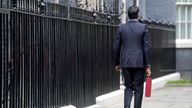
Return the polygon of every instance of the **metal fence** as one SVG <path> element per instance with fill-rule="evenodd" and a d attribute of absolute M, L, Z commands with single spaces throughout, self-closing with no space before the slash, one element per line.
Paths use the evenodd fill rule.
<path fill-rule="evenodd" d="M 72 4 L 64 5 L 56 3 L 44 2 L 44 0 L 0 0 L 0 7 L 3 8 L 11 9 L 16 10 L 38 14 L 41 14 L 49 16 L 66 18 L 78 20 L 82 20 L 82 21 L 99 23 L 108 24 L 108 23 L 113 24 L 119 24 L 120 22 L 119 16 L 117 11 L 113 12 L 107 11 L 109 12 L 102 13 L 98 10 L 94 10 L 90 11 L 81 9 L 73 6 Z"/>
<path fill-rule="evenodd" d="M 153 22 L 144 22 L 147 23 L 149 26 L 149 33 L 151 38 L 152 50 L 152 77 L 155 78 L 172 73 L 174 72 L 170 72 L 164 73 L 166 72 L 161 72 L 162 69 L 176 69 L 176 47 L 175 26 L 166 24 L 162 24 Z"/>
<path fill-rule="evenodd" d="M 90 20 L 92 18 L 92 14 L 88 11 L 74 9 L 70 16 L 65 16 L 63 12 L 48 8 L 42 13 L 38 11 L 28 11 L 17 8 L 13 8 L 1 6 L 0 11 L 0 70 L 0 99 L 1 97 L 0 108 L 55 108 L 70 104 L 77 106 L 79 108 L 94 104 L 95 104 L 95 97 L 115 90 L 119 89 L 119 73 L 114 71 L 114 68 L 112 54 L 112 48 L 113 40 L 117 27 L 116 23 L 98 20 L 100 18 Z M 145 22 L 143 23 L 148 23 L 150 30 L 150 34 L 152 42 L 152 56 L 153 54 L 152 64 L 154 73 L 153 74 L 155 78 L 163 75 L 159 70 L 164 69 L 175 69 L 175 42 L 174 40 L 175 28 L 171 26 Z M 85 18 L 75 17 L 76 13 L 80 13 L 82 16 L 82 12 L 91 14 L 85 14 L 90 19 L 86 20 Z M 101 15 L 106 16 L 106 14 L 97 13 Z M 70 9 L 65 7 L 60 7 L 63 8 Z M 48 12 L 49 9 L 53 11 Z"/>
<path fill-rule="evenodd" d="M 2 100 L 1 102 L 2 108 L 28 108 L 32 107 L 39 108 L 49 108 L 62 106 L 68 103 L 81 107 L 95 103 L 95 97 L 115 90 L 119 88 L 119 80 L 118 73 L 114 72 L 111 52 L 113 36 L 116 30 L 116 26 L 104 25 L 96 25 L 74 21 L 69 21 L 62 19 L 58 19 L 16 12 L 10 12 L 9 14 L 5 13 L 1 13 L 1 34 L 2 32 L 1 39 L 2 44 L 1 54 L 3 54 L 1 68 L 1 85 Z M 10 25 L 7 23 L 10 17 Z"/>

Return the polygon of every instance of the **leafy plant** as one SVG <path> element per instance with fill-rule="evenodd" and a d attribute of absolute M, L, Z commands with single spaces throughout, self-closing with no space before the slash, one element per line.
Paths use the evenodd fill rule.
<path fill-rule="evenodd" d="M 192 80 L 184 80 L 182 79 L 180 80 L 168 81 L 167 84 L 192 84 Z"/>

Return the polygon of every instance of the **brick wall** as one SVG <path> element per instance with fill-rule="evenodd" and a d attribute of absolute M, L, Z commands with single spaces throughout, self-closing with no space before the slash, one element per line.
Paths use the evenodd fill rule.
<path fill-rule="evenodd" d="M 166 22 L 168 21 L 172 23 L 175 23 L 176 17 L 176 0 L 146 0 L 146 18 L 150 17 L 150 18 L 154 20 L 155 19 L 162 21 L 162 20 Z"/>
<path fill-rule="evenodd" d="M 176 0 L 140 0 L 139 3 L 140 7 L 140 11 L 142 16 L 144 19 L 148 19 L 149 17 L 153 20 L 155 20 L 167 22 L 168 21 L 172 23 L 175 23 L 176 17 Z M 131 0 L 127 0 L 127 9 L 128 11 L 128 7 L 132 6 L 133 5 L 133 1 Z"/>

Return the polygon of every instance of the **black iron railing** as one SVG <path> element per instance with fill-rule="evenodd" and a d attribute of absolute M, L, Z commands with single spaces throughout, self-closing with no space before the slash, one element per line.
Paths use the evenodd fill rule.
<path fill-rule="evenodd" d="M 42 0 L 13 0 L 7 1 L 1 0 L 0 3 L 0 7 L 4 8 L 11 9 L 19 11 L 28 12 L 37 14 L 41 14 L 49 16 L 57 17 L 68 18 L 76 20 L 82 20 L 88 22 L 100 23 L 107 24 L 111 23 L 112 24 L 119 24 L 120 22 L 119 16 L 117 12 L 109 13 L 102 13 L 98 11 L 93 10 L 93 11 L 84 10 L 73 6 L 73 5 L 70 4 L 66 5 L 59 4 L 47 2 L 45 2 Z"/>
<path fill-rule="evenodd" d="M 176 69 L 176 44 L 175 39 L 176 41 L 175 32 L 175 26 L 167 24 L 162 24 L 151 22 L 153 23 L 148 23 L 149 27 L 149 33 L 151 38 L 152 50 L 152 69 L 153 73 L 152 77 L 154 78 L 165 75 L 169 74 L 169 72 L 165 73 L 162 73 L 161 70 L 164 69 Z M 172 73 L 171 71 L 170 73 Z"/>
<path fill-rule="evenodd" d="M 43 108 L 47 108 L 58 107 L 70 104 L 80 107 L 95 104 L 95 97 L 115 90 L 119 88 L 118 72 L 114 72 L 111 52 L 112 50 L 112 42 L 117 26 L 107 25 L 103 25 L 88 23 L 84 23 L 76 21 L 69 21 L 66 19 L 55 18 L 30 14 L 14 11 L 10 11 L 7 13 L 0 13 L 1 31 L 1 62 L 1 97 L 2 101 L 1 102 L 2 108 L 26 108 L 30 107 Z"/>

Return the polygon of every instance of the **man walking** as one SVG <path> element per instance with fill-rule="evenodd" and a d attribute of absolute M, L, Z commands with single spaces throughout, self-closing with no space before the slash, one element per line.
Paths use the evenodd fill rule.
<path fill-rule="evenodd" d="M 116 71 L 120 71 L 121 68 L 122 70 L 125 81 L 125 85 L 126 87 L 124 95 L 124 108 L 130 108 L 130 106 L 133 94 L 134 94 L 134 108 L 141 108 L 142 104 L 143 93 L 144 79 L 145 75 L 145 71 L 147 72 L 147 76 L 150 76 L 151 72 L 150 67 L 150 60 L 151 56 L 150 49 L 150 42 L 148 34 L 148 30 L 145 24 L 143 24 L 138 21 L 139 15 L 139 8 L 135 6 L 131 6 L 128 11 L 128 15 L 130 19 L 128 23 L 121 25 L 118 30 L 114 45 L 115 61 L 116 68 L 115 66 Z"/>

